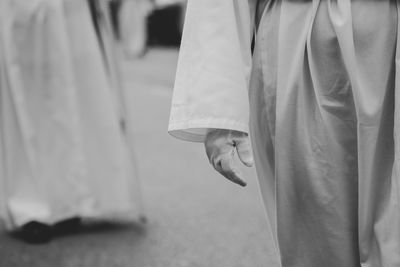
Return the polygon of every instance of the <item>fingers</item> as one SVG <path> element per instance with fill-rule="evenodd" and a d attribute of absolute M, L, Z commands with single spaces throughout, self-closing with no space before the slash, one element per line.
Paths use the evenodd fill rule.
<path fill-rule="evenodd" d="M 205 141 L 205 145 L 206 153 L 211 164 L 216 165 L 213 163 L 217 162 L 217 158 L 223 157 L 224 155 L 228 155 L 233 154 L 234 150 L 234 143 L 229 137 L 229 132 L 227 131 L 213 131 L 207 135 L 207 137 Z"/>
<path fill-rule="evenodd" d="M 247 134 L 242 132 L 219 129 L 209 132 L 204 142 L 206 150 L 206 152 L 210 162 L 217 171 L 229 180 L 241 186 L 247 186 L 246 182 L 242 178 L 242 174 L 234 167 L 234 158 L 235 150 L 237 150 L 238 155 L 243 164 L 249 167 L 253 166 L 253 159 L 250 142 Z"/>
<path fill-rule="evenodd" d="M 248 184 L 243 180 L 242 175 L 234 166 L 233 157 L 233 155 L 229 157 L 224 157 L 219 161 L 214 164 L 214 168 L 222 175 L 232 182 L 244 187 Z"/>
<path fill-rule="evenodd" d="M 244 165 L 248 167 L 252 167 L 254 164 L 253 154 L 252 151 L 251 147 L 250 140 L 247 136 L 244 137 L 239 139 L 235 142 L 238 155 L 239 158 Z"/>

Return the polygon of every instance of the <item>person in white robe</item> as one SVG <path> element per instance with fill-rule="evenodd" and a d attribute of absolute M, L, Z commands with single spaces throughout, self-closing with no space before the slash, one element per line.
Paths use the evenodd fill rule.
<path fill-rule="evenodd" d="M 400 67 L 399 0 L 306 0 L 302 1 L 286 0 L 189 0 L 172 104 L 169 130 L 172 135 L 190 141 L 204 142 L 210 161 L 219 172 L 236 183 L 245 185 L 245 181 L 232 164 L 233 152 L 237 152 L 242 162 L 250 167 L 253 161 L 249 143 L 250 138 L 271 235 L 270 248 L 274 256 L 264 265 L 271 267 L 400 267 L 400 261 L 400 101 Z M 253 55 L 251 47 L 253 33 L 255 38 Z"/>
<path fill-rule="evenodd" d="M 128 146 L 119 125 L 119 114 L 107 76 L 103 60 L 90 16 L 87 2 L 79 0 L 0 0 L 0 129 L 1 173 L 0 178 L 1 198 L 0 215 L 9 231 L 23 228 L 31 223 L 48 228 L 33 228 L 37 235 L 45 233 L 46 237 L 30 236 L 27 241 L 38 242 L 48 241 L 51 236 L 48 232 L 51 226 L 72 218 L 114 218 L 135 219 L 141 215 L 139 191 L 137 187 L 134 167 L 128 150 Z"/>
<path fill-rule="evenodd" d="M 121 4 L 119 15 L 120 37 L 123 50 L 126 56 L 131 57 L 138 57 L 142 56 L 146 53 L 147 47 L 148 36 L 147 27 L 147 19 L 151 12 L 154 7 L 154 4 L 152 0 L 123 0 Z"/>

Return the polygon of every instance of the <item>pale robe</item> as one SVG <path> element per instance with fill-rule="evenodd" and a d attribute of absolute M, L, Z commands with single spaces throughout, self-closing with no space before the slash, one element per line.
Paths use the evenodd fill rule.
<path fill-rule="evenodd" d="M 144 53 L 146 49 L 148 36 L 147 31 L 147 19 L 149 15 L 153 8 L 153 5 L 150 0 L 123 0 L 119 14 L 120 36 L 122 44 L 123 50 L 127 56 L 139 56 Z"/>
<path fill-rule="evenodd" d="M 119 125 L 118 109 L 114 101 L 86 1 L 76 0 L 0 0 L 0 131 L 1 171 L 0 175 L 1 201 L 1 216 L 10 230 L 32 221 L 52 224 L 75 216 L 95 218 L 114 218 L 133 219 L 138 217 L 140 212 L 138 191 L 131 159 Z"/>
<path fill-rule="evenodd" d="M 264 266 L 302 267 L 400 267 L 400 110 L 400 50 L 400 41 L 398 32 L 400 1 L 378 0 L 280 0 L 260 1 L 256 19 L 254 24 L 254 1 L 234 0 L 189 0 L 185 26 L 176 79 L 169 129 L 174 136 L 191 141 L 203 141 L 208 128 L 218 128 L 250 132 L 260 186 L 267 213 L 271 238 L 270 248 L 274 254 Z M 257 31 L 253 58 L 251 54 L 252 31 Z"/>

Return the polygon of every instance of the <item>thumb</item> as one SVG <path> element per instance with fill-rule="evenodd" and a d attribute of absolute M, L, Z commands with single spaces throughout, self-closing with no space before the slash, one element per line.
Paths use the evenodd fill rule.
<path fill-rule="evenodd" d="M 243 137 L 238 140 L 235 140 L 238 156 L 242 163 L 248 167 L 252 167 L 254 164 L 253 154 L 252 151 L 250 141 L 250 139 L 246 136 L 247 137 Z"/>

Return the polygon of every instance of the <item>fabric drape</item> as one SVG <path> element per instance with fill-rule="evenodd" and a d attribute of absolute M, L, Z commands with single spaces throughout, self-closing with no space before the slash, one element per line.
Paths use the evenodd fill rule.
<path fill-rule="evenodd" d="M 252 24 L 253 2 L 235 0 L 215 1 L 194 1 L 189 1 L 186 25 L 178 67 L 169 130 L 175 136 L 192 141 L 202 141 L 208 128 L 219 128 L 250 132 L 260 186 L 266 209 L 271 235 L 270 249 L 277 255 L 264 266 L 301 267 L 340 266 L 369 267 L 400 267 L 400 234 L 399 119 L 399 46 L 399 1 L 315 0 L 305 1 L 283 0 L 258 1 L 259 7 L 255 30 Z M 256 30 L 255 50 L 252 58 L 250 47 L 252 32 Z"/>

